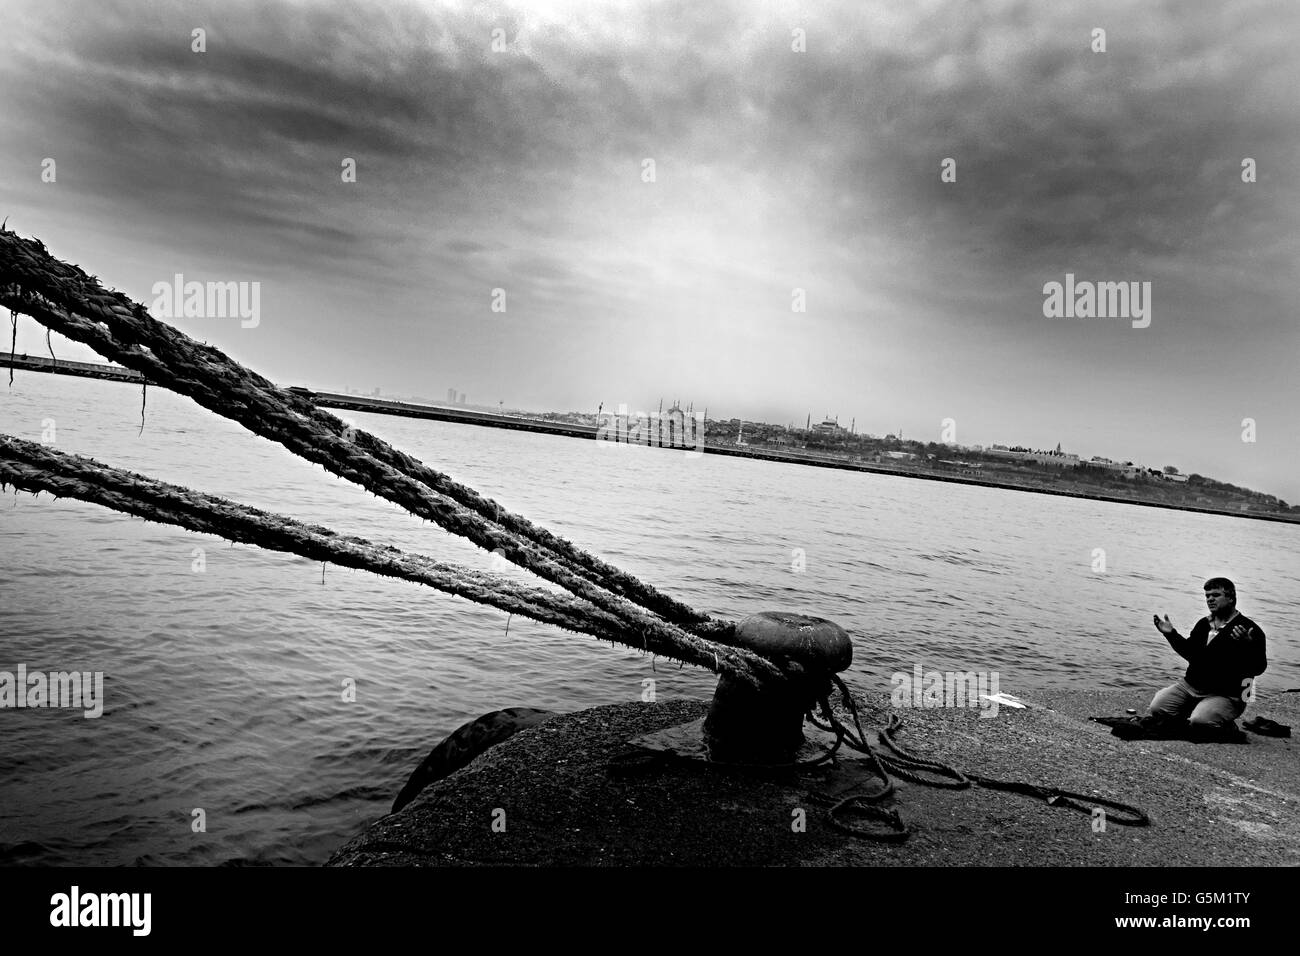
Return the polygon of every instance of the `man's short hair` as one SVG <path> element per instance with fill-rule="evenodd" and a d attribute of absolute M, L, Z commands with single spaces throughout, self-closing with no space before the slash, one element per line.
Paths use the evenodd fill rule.
<path fill-rule="evenodd" d="M 1205 592 L 1216 588 L 1224 590 L 1234 602 L 1236 598 L 1235 587 L 1232 581 L 1224 577 L 1213 577 L 1205 582 L 1204 587 Z"/>

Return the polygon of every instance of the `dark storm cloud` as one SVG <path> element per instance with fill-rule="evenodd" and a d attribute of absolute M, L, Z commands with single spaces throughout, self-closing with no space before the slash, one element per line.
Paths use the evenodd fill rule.
<path fill-rule="evenodd" d="M 978 20 L 936 16 L 929 19 L 927 49 L 810 61 L 790 68 L 768 106 L 767 121 L 776 156 L 795 178 L 806 165 L 813 189 L 848 199 L 827 205 L 826 229 L 843 240 L 890 229 L 904 243 L 959 250 L 971 243 L 994 263 L 991 278 L 1030 267 L 1149 269 L 1158 258 L 1179 254 L 1193 271 L 1198 260 L 1264 256 L 1283 266 L 1296 250 L 1287 225 L 1268 212 L 1277 194 L 1242 189 L 1240 161 L 1249 154 L 1277 176 L 1298 143 L 1293 111 L 1278 93 L 1298 77 L 1282 24 L 1261 16 L 1187 17 L 1186 5 L 1166 3 L 1131 16 L 1123 7 L 1084 16 L 1056 16 L 1044 5 L 1015 4 Z M 1091 27 L 1103 23 L 1109 28 L 1107 53 L 1090 51 Z M 957 183 L 941 183 L 938 164 L 946 156 L 957 160 Z M 820 157 L 805 147 L 820 142 Z"/>
<path fill-rule="evenodd" d="M 933 242 L 941 233 L 979 233 L 979 245 L 1001 254 L 1063 259 L 1086 248 L 1096 257 L 1178 253 L 1203 239 L 1240 239 L 1233 226 L 1251 213 L 1246 197 L 1226 197 L 1245 148 L 1267 161 L 1295 146 L 1277 102 L 1256 102 L 1256 82 L 1294 77 L 1283 26 L 1264 17 L 1186 16 L 1178 3 L 1149 7 L 1143 14 L 1061 15 L 1042 5 L 986 6 L 980 17 L 953 15 L 946 7 L 918 19 L 898 50 L 872 42 L 838 44 L 827 31 L 857 25 L 852 5 L 810 21 L 810 53 L 786 56 L 786 30 L 767 29 L 759 41 L 742 42 L 745 8 L 663 4 L 641 44 L 594 48 L 555 25 L 537 31 L 527 55 L 493 56 L 486 31 L 501 23 L 516 42 L 521 30 L 518 18 L 418 7 L 370 20 L 365 7 L 224 7 L 209 25 L 209 53 L 189 52 L 188 32 L 196 17 L 164 7 L 160 15 L 123 19 L 119 10 L 83 7 L 70 34 L 47 35 L 8 65 L 38 80 L 19 85 L 13 99 L 45 121 L 77 135 L 99 161 L 84 188 L 138 193 L 144 186 L 161 210 L 220 195 L 210 211 L 225 226 L 249 217 L 301 222 L 302 203 L 343 204 L 336 188 L 338 159 L 353 155 L 360 163 L 360 185 L 383 181 L 383 201 L 430 194 L 485 171 L 489 180 L 563 182 L 566 170 L 590 170 L 604 160 L 662 154 L 720 167 L 761 169 L 812 201 L 831 235 L 849 239 L 893 224 Z M 334 221 L 310 248 L 359 238 L 359 229 Z M 1087 32 L 1096 19 L 1109 24 L 1109 52 L 1094 55 Z M 940 184 L 939 159 L 952 155 L 958 163 L 958 186 Z M 1248 206 L 1237 215 L 1214 217 L 1221 202 Z M 41 58 L 52 51 L 64 69 L 42 69 Z"/>
<path fill-rule="evenodd" d="M 320 254 L 347 260 L 371 229 L 390 239 L 405 229 L 351 223 L 345 213 L 350 197 L 339 189 L 342 158 L 357 159 L 359 188 L 373 207 L 393 210 L 454 187 L 465 174 L 485 169 L 551 168 L 564 165 L 574 146 L 544 128 L 563 115 L 565 94 L 527 59 L 505 66 L 486 63 L 486 27 L 465 22 L 441 28 L 418 11 L 410 11 L 417 23 L 360 32 L 354 8 L 254 11 L 230 6 L 215 21 L 165 9 L 162 15 L 129 22 L 89 7 L 65 45 L 62 31 L 29 48 L 8 64 L 8 72 L 41 77 L 36 83 L 15 84 L 15 103 L 35 123 L 60 129 L 63 135 L 46 147 L 60 155 L 87 153 L 86 176 L 67 179 L 71 188 L 149 206 L 157 217 L 204 217 L 212 230 L 270 227 L 278 240 L 294 235 L 304 264 Z M 208 24 L 208 53 L 191 53 L 189 33 L 195 21 Z M 431 31 L 447 41 L 438 49 L 425 48 L 416 38 Z M 42 58 L 54 55 L 61 70 L 41 69 Z"/>

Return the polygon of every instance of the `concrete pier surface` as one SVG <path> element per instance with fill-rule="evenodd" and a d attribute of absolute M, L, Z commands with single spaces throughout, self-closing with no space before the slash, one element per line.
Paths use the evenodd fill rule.
<path fill-rule="evenodd" d="M 965 865 L 988 866 L 1268 866 L 1300 864 L 1300 771 L 1293 738 L 1250 736 L 1247 744 L 1205 744 L 1180 741 L 1123 741 L 1089 716 L 1122 716 L 1130 706 L 1143 714 L 1153 689 L 1137 691 L 1065 691 L 1025 697 L 1025 710 L 1004 706 L 991 718 L 969 708 L 891 709 L 887 694 L 860 702 L 869 739 L 896 712 L 904 721 L 896 740 L 911 752 L 989 777 L 1054 787 L 1132 804 L 1150 815 L 1150 826 L 1132 827 L 1109 821 L 1101 833 L 1090 815 L 1020 794 L 987 789 L 943 790 L 899 780 L 891 803 L 912 832 L 907 842 L 891 844 L 858 839 L 834 827 L 813 794 L 833 789 L 836 770 L 814 769 L 781 776 L 677 764 L 619 776 L 606 770 L 610 759 L 627 751 L 627 739 L 704 716 L 707 701 L 683 700 L 611 705 L 554 717 L 510 738 L 428 788 L 404 810 L 377 821 L 331 856 L 330 866 L 464 866 L 491 865 L 588 866 L 908 866 Z M 1300 694 L 1263 693 L 1242 717 L 1264 716 L 1295 728 L 1300 722 Z M 807 823 L 801 833 L 795 824 L 801 809 Z"/>

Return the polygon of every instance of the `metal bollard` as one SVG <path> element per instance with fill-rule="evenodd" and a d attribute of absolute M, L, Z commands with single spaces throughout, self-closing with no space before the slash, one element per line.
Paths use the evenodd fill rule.
<path fill-rule="evenodd" d="M 784 612 L 760 612 L 739 622 L 734 643 L 777 663 L 792 661 L 801 666 L 805 673 L 777 688 L 758 689 L 721 675 L 703 729 L 710 759 L 720 762 L 777 764 L 791 762 L 804 740 L 802 729 L 804 714 L 830 690 L 830 675 L 845 670 L 852 662 L 852 643 L 846 631 L 826 619 Z"/>

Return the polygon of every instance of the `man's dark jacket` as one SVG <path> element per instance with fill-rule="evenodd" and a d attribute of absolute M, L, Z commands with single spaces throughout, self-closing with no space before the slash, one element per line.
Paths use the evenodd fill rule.
<path fill-rule="evenodd" d="M 1165 635 L 1172 648 L 1189 663 L 1184 680 L 1199 693 L 1241 698 L 1244 680 L 1261 675 L 1267 667 L 1265 635 L 1261 628 L 1239 612 L 1207 646 L 1210 629 L 1210 617 L 1199 620 L 1188 637 L 1182 638 L 1176 634 Z M 1236 640 L 1230 634 L 1240 625 L 1249 635 Z"/>

